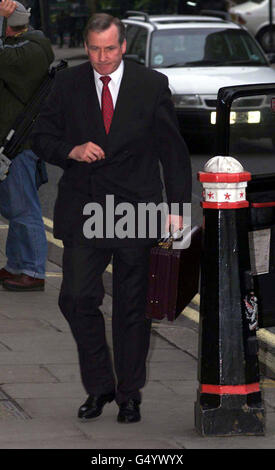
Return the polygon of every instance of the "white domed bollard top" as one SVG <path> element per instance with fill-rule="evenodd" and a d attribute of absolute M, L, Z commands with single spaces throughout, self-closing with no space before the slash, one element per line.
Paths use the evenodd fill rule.
<path fill-rule="evenodd" d="M 232 157 L 226 156 L 215 156 L 206 163 L 204 167 L 204 171 L 198 173 L 198 178 L 203 186 L 203 198 L 202 207 L 211 209 L 233 209 L 246 207 L 250 204 L 246 200 L 246 191 L 247 181 L 251 180 L 251 173 L 245 171 L 239 161 Z"/>

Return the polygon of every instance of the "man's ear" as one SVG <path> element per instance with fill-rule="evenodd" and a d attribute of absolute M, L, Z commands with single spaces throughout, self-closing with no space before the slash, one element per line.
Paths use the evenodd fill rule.
<path fill-rule="evenodd" d="M 125 38 L 121 46 L 122 52 L 122 54 L 125 54 L 127 47 L 127 43 Z"/>

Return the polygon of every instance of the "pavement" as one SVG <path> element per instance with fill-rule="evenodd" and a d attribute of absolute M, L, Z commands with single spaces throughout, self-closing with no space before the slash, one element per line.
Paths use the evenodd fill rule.
<path fill-rule="evenodd" d="M 94 421 L 83 423 L 77 419 L 77 410 L 86 398 L 80 379 L 76 347 L 67 323 L 58 309 L 57 302 L 62 275 L 60 266 L 48 261 L 45 292 L 8 292 L 1 287 L 0 334 L 0 449 L 168 449 L 172 451 L 190 449 L 269 449 L 275 447 L 275 380 L 264 375 L 260 378 L 266 412 L 266 436 L 201 437 L 196 430 L 194 423 L 194 406 L 198 384 L 197 378 L 198 354 L 198 329 L 196 321 L 190 319 L 192 314 L 198 314 L 197 297 L 175 323 L 164 321 L 153 323 L 150 351 L 148 358 L 148 377 L 143 393 L 141 422 L 127 425 L 116 422 L 118 408 L 114 402 L 105 406 L 101 417 Z M 106 293 L 102 307 L 108 341 L 112 350 L 111 329 L 111 296 Z M 8 227 L 3 219 L 0 225 L 0 259 L 1 267 L 5 262 L 5 245 Z"/>
<path fill-rule="evenodd" d="M 194 407 L 197 392 L 199 295 L 195 297 L 191 303 L 173 324 L 165 320 L 153 323 L 150 350 L 147 363 L 148 371 L 141 408 L 142 420 L 138 423 L 124 425 L 116 421 L 118 409 L 114 402 L 105 406 L 102 414 L 97 420 L 83 423 L 77 419 L 77 409 L 87 398 L 80 379 L 76 346 L 68 326 L 57 306 L 59 290 L 62 279 L 61 267 L 48 260 L 45 291 L 24 293 L 6 291 L 1 286 L 0 330 L 0 449 L 57 449 L 72 450 L 88 449 L 93 456 L 101 451 L 146 450 L 165 450 L 174 453 L 198 449 L 275 449 L 275 364 L 273 352 L 274 334 L 267 330 L 259 330 L 261 372 L 261 388 L 266 414 L 266 432 L 264 436 L 203 437 L 195 430 Z M 107 338 L 112 351 L 111 326 L 111 295 L 106 293 L 102 309 L 105 320 Z M 0 266 L 5 264 L 5 248 L 8 226 L 6 220 L 0 219 Z"/>

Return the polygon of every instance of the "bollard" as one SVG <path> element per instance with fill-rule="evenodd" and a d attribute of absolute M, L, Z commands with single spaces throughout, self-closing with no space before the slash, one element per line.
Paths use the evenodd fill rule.
<path fill-rule="evenodd" d="M 198 172 L 198 178 L 203 186 L 203 250 L 201 270 L 201 291 L 199 337 L 199 360 L 198 373 L 199 387 L 195 404 L 195 428 L 202 436 L 257 435 L 264 435 L 264 411 L 259 383 L 258 345 L 256 336 L 257 322 L 257 302 L 253 290 L 253 278 L 250 268 L 250 261 L 248 237 L 248 203 L 246 199 L 246 186 L 251 177 L 250 173 L 244 171 L 240 163 L 234 158 L 217 156 L 208 161 L 204 168 L 204 172 Z"/>

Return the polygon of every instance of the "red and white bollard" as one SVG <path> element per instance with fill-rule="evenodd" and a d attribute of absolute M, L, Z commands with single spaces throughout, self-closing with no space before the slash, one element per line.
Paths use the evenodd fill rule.
<path fill-rule="evenodd" d="M 246 201 L 246 186 L 251 177 L 250 173 L 244 171 L 240 163 L 234 158 L 217 156 L 208 161 L 203 172 L 199 172 L 198 177 L 203 186 L 203 200 L 202 204 L 204 215 L 202 264 L 201 269 L 201 291 L 199 341 L 199 386 L 195 408 L 195 427 L 201 435 L 236 435 L 247 434 L 260 435 L 264 434 L 264 410 L 262 404 L 259 382 L 258 345 L 256 336 L 257 322 L 257 302 L 253 290 L 253 277 L 251 273 L 248 234 L 248 201 Z"/>
<path fill-rule="evenodd" d="M 235 159 L 231 157 L 214 157 L 207 162 L 204 169 L 205 171 L 199 173 L 199 179 L 203 186 L 203 198 L 202 207 L 212 209 L 234 209 L 248 207 L 249 205 L 248 201 L 246 201 L 246 193 L 245 189 L 247 185 L 247 181 L 251 180 L 251 173 L 243 171 L 242 165 Z"/>

